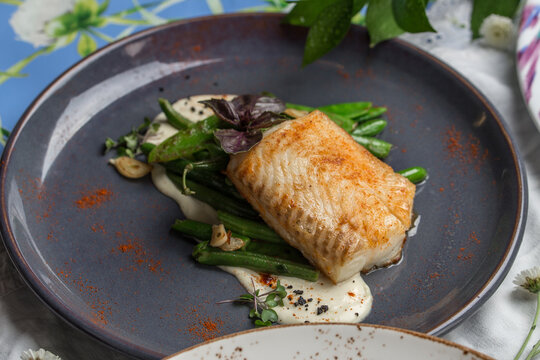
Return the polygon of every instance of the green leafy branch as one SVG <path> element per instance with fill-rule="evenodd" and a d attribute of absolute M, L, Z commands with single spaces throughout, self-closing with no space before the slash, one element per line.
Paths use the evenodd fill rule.
<path fill-rule="evenodd" d="M 347 34 L 351 23 L 365 24 L 369 33 L 371 46 L 404 33 L 435 32 L 426 14 L 427 0 L 299 0 L 283 21 L 293 25 L 308 27 L 309 31 L 306 39 L 303 62 L 303 66 L 313 62 L 337 46 Z M 474 0 L 470 22 L 473 38 L 479 37 L 479 29 L 484 19 L 492 14 L 511 17 L 515 14 L 520 0 Z"/>
<path fill-rule="evenodd" d="M 233 300 L 226 300 L 218 302 L 218 304 L 229 303 L 242 303 L 250 305 L 252 304 L 253 306 L 249 313 L 249 317 L 254 320 L 255 326 L 260 327 L 270 326 L 278 321 L 278 315 L 273 308 L 277 306 L 283 306 L 283 300 L 287 295 L 285 288 L 281 285 L 279 280 L 278 280 L 274 289 L 264 293 L 260 294 L 260 290 L 255 288 L 253 280 L 252 281 L 253 290 L 247 294 L 244 294 Z"/>

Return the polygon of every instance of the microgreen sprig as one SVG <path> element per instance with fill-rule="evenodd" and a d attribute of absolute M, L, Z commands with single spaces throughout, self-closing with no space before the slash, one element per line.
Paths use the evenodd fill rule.
<path fill-rule="evenodd" d="M 278 321 L 278 316 L 274 309 L 277 306 L 283 306 L 283 300 L 287 295 L 285 288 L 281 285 L 279 279 L 277 282 L 275 288 L 267 292 L 261 294 L 260 289 L 256 289 L 253 279 L 252 280 L 253 291 L 252 291 L 247 294 L 240 295 L 237 299 L 220 301 L 216 304 L 231 303 L 239 303 L 252 304 L 253 306 L 249 313 L 249 317 L 254 320 L 255 327 L 263 327 L 272 325 Z"/>
<path fill-rule="evenodd" d="M 125 135 L 119 137 L 116 141 L 109 137 L 105 141 L 105 154 L 111 150 L 116 149 L 117 155 L 118 157 L 123 156 L 128 156 L 132 158 L 140 153 L 139 147 L 142 140 L 146 131 L 151 127 L 153 131 L 157 131 L 160 125 L 158 124 L 151 124 L 151 120 L 149 118 L 145 118 L 143 123 L 137 127 L 132 129 L 132 131 Z"/>

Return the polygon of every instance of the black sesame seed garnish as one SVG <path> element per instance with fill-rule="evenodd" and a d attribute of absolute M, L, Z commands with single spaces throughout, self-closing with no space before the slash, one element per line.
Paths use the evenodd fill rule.
<path fill-rule="evenodd" d="M 200 115 L 203 115 L 204 112 L 201 110 L 197 113 Z"/>
<path fill-rule="evenodd" d="M 303 293 L 303 291 L 301 290 L 294 290 L 293 293 L 297 295 L 302 295 Z"/>
<path fill-rule="evenodd" d="M 192 113 L 196 111 L 196 109 L 192 106 L 190 109 L 190 110 Z"/>
<path fill-rule="evenodd" d="M 308 302 L 312 302 L 313 300 L 313 298 L 308 298 L 307 300 Z"/>
<path fill-rule="evenodd" d="M 300 305 L 304 305 L 306 304 L 306 300 L 301 296 L 300 296 L 297 301 L 298 304 Z"/>
<path fill-rule="evenodd" d="M 360 313 L 355 313 L 355 317 L 356 315 L 358 318 L 359 314 Z"/>
<path fill-rule="evenodd" d="M 317 308 L 317 315 L 319 315 L 328 311 L 328 306 L 326 305 L 321 305 L 321 306 Z"/>
<path fill-rule="evenodd" d="M 287 286 L 287 289 L 292 289 L 293 287 L 294 286 L 291 285 Z"/>

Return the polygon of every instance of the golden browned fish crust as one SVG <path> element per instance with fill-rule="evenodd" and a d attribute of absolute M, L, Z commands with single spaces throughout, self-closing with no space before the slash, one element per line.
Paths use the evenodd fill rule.
<path fill-rule="evenodd" d="M 366 271 L 376 266 L 383 266 L 399 259 L 406 232 L 410 228 L 415 186 L 404 177 L 394 172 L 390 166 L 379 160 L 353 140 L 351 136 L 320 112 L 314 111 L 305 117 L 285 122 L 268 131 L 260 143 L 248 152 L 232 155 L 226 173 L 238 190 L 261 215 L 265 222 L 289 243 L 301 251 L 314 265 L 335 282 L 342 281 L 360 271 Z"/>

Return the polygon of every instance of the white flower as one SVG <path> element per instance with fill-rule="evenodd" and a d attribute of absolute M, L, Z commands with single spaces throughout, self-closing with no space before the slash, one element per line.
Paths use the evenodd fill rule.
<path fill-rule="evenodd" d="M 514 279 L 513 283 L 523 289 L 535 294 L 540 292 L 540 267 L 533 267 L 533 268 L 521 271 Z"/>
<path fill-rule="evenodd" d="M 59 16 L 73 10 L 76 0 L 25 0 L 18 8 L 9 21 L 14 31 L 20 40 L 27 42 L 37 47 L 49 45 L 55 41 L 45 31 L 46 24 Z"/>
<path fill-rule="evenodd" d="M 499 49 L 509 49 L 510 46 L 514 38 L 514 27 L 510 18 L 494 14 L 493 14 L 485 18 L 480 27 L 479 31 L 486 44 Z"/>

